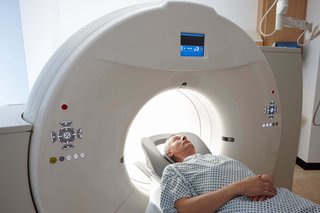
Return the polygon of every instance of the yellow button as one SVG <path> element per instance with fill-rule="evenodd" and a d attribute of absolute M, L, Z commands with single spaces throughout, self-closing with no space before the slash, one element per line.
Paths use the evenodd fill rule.
<path fill-rule="evenodd" d="M 51 157 L 49 160 L 49 161 L 51 164 L 55 164 L 57 162 L 57 158 L 55 157 Z"/>

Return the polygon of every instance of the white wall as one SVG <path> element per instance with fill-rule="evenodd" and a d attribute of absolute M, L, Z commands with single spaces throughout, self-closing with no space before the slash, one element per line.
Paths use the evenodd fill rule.
<path fill-rule="evenodd" d="M 232 21 L 238 25 L 243 29 L 246 31 L 256 31 L 257 14 L 258 10 L 258 1 L 256 0 L 240 0 L 242 1 L 236 0 L 201 0 L 201 2 L 204 2 L 213 7 L 214 7 L 217 12 L 221 15 L 227 18 Z M 200 0 L 196 1 L 200 3 Z"/>
<path fill-rule="evenodd" d="M 19 4 L 19 0 L 1 0 L 0 3 L 0 71 L 0 105 L 22 103 L 26 102 L 29 91 L 27 77 L 24 54 L 23 41 L 22 35 L 20 13 Z"/>
<path fill-rule="evenodd" d="M 299 148 L 298 153 L 298 157 L 306 162 L 311 163 L 320 163 L 320 127 L 317 127 L 312 124 L 313 117 L 320 99 L 320 65 L 319 67 L 320 59 L 320 39 L 319 37 L 314 40 L 304 49 L 303 68 L 303 94 L 302 125 Z M 315 24 L 320 23 L 320 15 L 319 11 L 320 5 L 320 0 L 309 0 L 308 3 L 306 20 Z M 316 123 L 320 123 L 320 112 L 318 112 L 316 116 Z"/>
<path fill-rule="evenodd" d="M 34 81 L 46 62 L 53 53 L 66 39 L 83 26 L 97 18 L 115 10 L 138 3 L 151 2 L 156 2 L 159 0 L 124 0 L 120 1 L 112 0 L 54 0 L 50 1 L 36 0 L 20 0 L 23 30 L 29 83 L 33 85 Z M 230 0 L 226 1 L 220 0 L 194 0 L 192 1 L 208 4 L 214 7 L 218 13 L 226 17 L 234 22 L 247 31 L 255 31 L 257 15 L 258 1 L 254 0 Z"/>

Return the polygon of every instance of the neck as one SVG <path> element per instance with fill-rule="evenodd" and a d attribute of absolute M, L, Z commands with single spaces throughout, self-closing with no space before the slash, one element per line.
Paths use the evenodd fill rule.
<path fill-rule="evenodd" d="M 185 158 L 189 157 L 190 156 L 195 154 L 196 153 L 191 153 L 191 154 L 174 156 L 174 160 L 177 162 L 183 162 Z"/>

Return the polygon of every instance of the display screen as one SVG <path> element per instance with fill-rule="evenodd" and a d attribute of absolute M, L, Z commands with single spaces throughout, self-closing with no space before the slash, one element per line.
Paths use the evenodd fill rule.
<path fill-rule="evenodd" d="M 205 36 L 204 34 L 194 33 L 188 33 L 182 32 L 184 33 L 181 33 L 180 55 L 180 56 L 193 57 L 203 57 L 204 55 L 204 42 Z"/>

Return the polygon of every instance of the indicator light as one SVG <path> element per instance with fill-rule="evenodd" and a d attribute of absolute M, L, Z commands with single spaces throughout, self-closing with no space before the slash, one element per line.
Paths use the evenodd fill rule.
<path fill-rule="evenodd" d="M 62 104 L 61 107 L 62 110 L 67 110 L 68 109 L 68 105 L 66 104 Z"/>

